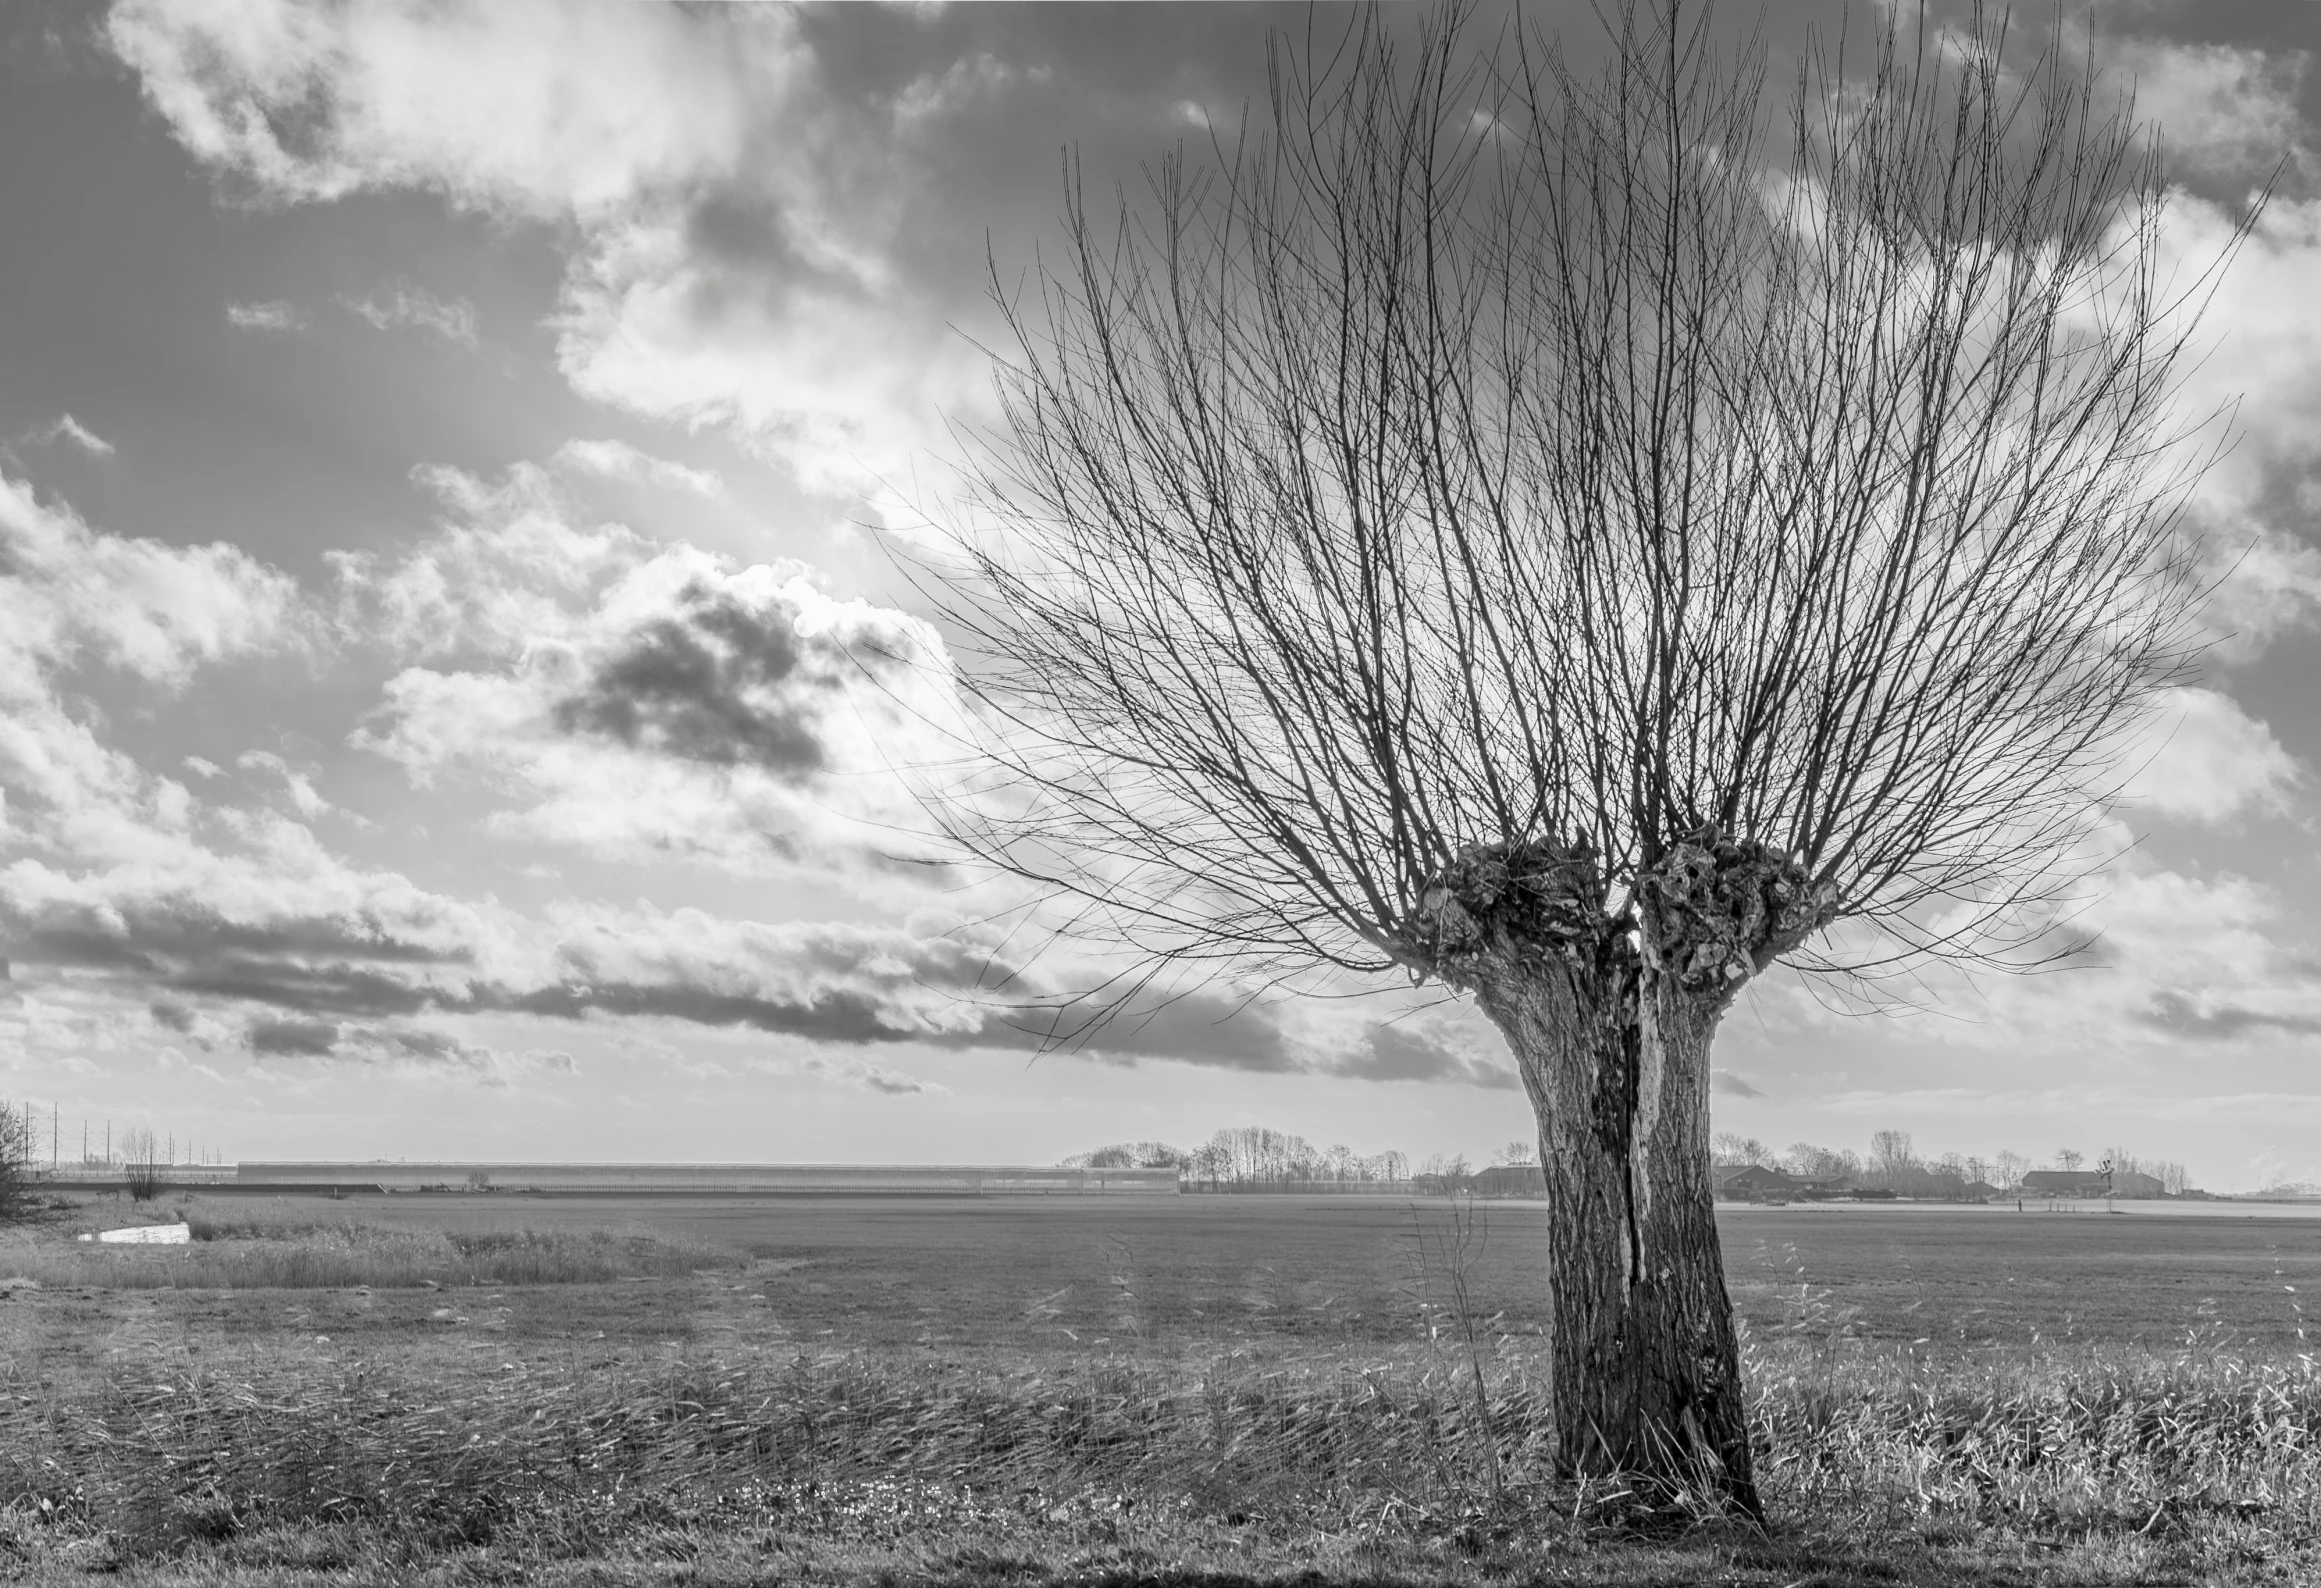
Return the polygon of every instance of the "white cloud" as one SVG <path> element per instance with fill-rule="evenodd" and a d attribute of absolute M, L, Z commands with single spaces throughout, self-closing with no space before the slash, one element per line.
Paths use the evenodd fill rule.
<path fill-rule="evenodd" d="M 138 72 L 147 97 L 190 151 L 281 199 L 330 200 L 363 190 L 409 185 L 438 189 L 466 208 L 514 211 L 538 219 L 591 219 L 628 209 L 640 194 L 722 176 L 735 167 L 760 94 L 779 95 L 798 51 L 796 19 L 784 11 L 740 9 L 696 24 L 672 8 L 571 6 L 516 0 L 451 5 L 379 0 L 319 8 L 280 0 L 130 0 L 113 8 L 106 25 L 115 50 Z"/>
<path fill-rule="evenodd" d="M 690 548 L 669 548 L 605 587 L 593 608 L 534 634 L 507 664 L 482 672 L 410 668 L 389 681 L 377 719 L 353 741 L 397 761 L 423 782 L 465 765 L 524 795 L 527 803 L 496 818 L 503 829 L 604 857 L 657 863 L 679 855 L 748 874 L 880 846 L 905 847 L 917 806 L 897 771 L 934 760 L 953 748 L 932 725 L 951 712 L 948 659 L 932 629 L 900 613 L 825 596 L 795 566 L 742 568 Z"/>
<path fill-rule="evenodd" d="M 567 469 L 600 477 L 690 493 L 714 499 L 724 493 L 723 481 L 715 471 L 699 469 L 649 455 L 629 444 L 616 440 L 593 441 L 574 439 L 561 444 L 551 461 Z"/>
<path fill-rule="evenodd" d="M 2212 556 L 2226 565 L 2211 578 L 2211 594 L 2200 616 L 2214 640 L 2213 654 L 2222 664 L 2238 666 L 2255 661 L 2278 636 L 2321 619 L 2321 551 L 2284 529 L 2270 526 L 2245 526 L 2236 531 L 2223 529 L 2211 535 Z"/>
<path fill-rule="evenodd" d="M 778 1075 L 802 1075 L 859 1090 L 890 1096 L 911 1095 L 949 1096 L 952 1089 L 855 1056 L 829 1057 L 817 1054 L 793 1060 L 752 1060 L 748 1067 L 760 1073 Z"/>
<path fill-rule="evenodd" d="M 227 308 L 228 321 L 237 328 L 273 332 L 293 332 L 304 329 L 304 315 L 293 305 L 279 300 L 244 303 L 230 303 Z"/>
<path fill-rule="evenodd" d="M 2276 891 L 2251 879 L 2226 872 L 2204 877 L 2150 864 L 2123 864 L 2079 924 L 2101 934 L 2087 968 L 2029 977 L 1994 979 L 1985 990 L 1989 1024 L 1956 1033 L 1985 1044 L 2034 1038 L 2051 1049 L 2119 1062 L 2130 1053 L 2179 1054 L 2186 1043 L 2303 1044 L 2321 1029 L 2321 981 L 2311 969 L 2314 949 Z"/>
<path fill-rule="evenodd" d="M 2200 323 L 2199 341 L 2210 349 L 2187 376 L 2188 406 L 2195 411 L 2238 400 L 2237 423 L 2244 442 L 2205 485 L 2204 494 L 2221 510 L 2247 510 L 2267 468 L 2321 461 L 2321 306 L 2312 284 L 2321 277 L 2321 201 L 2274 197 L 2230 264 Z M 2163 277 L 2185 290 L 2220 258 L 2232 239 L 2234 218 L 2216 205 L 2180 191 L 2172 196 L 2158 240 Z"/>
<path fill-rule="evenodd" d="M 70 413 L 65 413 L 48 425 L 37 427 L 16 438 L 19 443 L 45 445 L 65 441 L 94 456 L 111 458 L 116 452 L 115 446 L 85 426 Z"/>
<path fill-rule="evenodd" d="M 191 800 L 182 784 L 146 775 L 131 758 L 101 741 L 95 715 L 68 695 L 65 685 L 78 668 L 99 667 L 163 692 L 183 689 L 201 666 L 274 652 L 300 643 L 302 633 L 296 588 L 288 578 L 229 546 L 173 547 L 96 532 L 64 505 L 45 506 L 18 480 L 0 479 L 0 681 L 0 779 L 10 844 L 54 843 L 121 856 L 167 848 L 190 819 Z"/>
<path fill-rule="evenodd" d="M 398 562 L 345 559 L 341 625 L 350 636 L 381 635 L 402 655 L 431 662 L 464 653 L 467 666 L 409 666 L 387 682 L 380 707 L 350 742 L 393 759 L 422 784 L 464 769 L 518 802 L 492 819 L 500 830 L 606 857 L 658 864 L 678 855 L 742 873 L 767 873 L 809 856 L 858 864 L 864 849 L 902 850 L 922 820 L 907 774 L 955 755 L 960 722 L 948 655 L 933 628 L 900 612 L 828 596 L 798 563 L 746 567 L 687 545 L 654 545 L 617 526 L 576 530 L 544 474 L 524 467 L 497 489 L 456 473 L 433 479 L 457 518 Z"/>
<path fill-rule="evenodd" d="M 424 330 L 471 349 L 479 344 L 474 307 L 464 299 L 446 300 L 416 289 L 399 288 L 389 295 L 358 298 L 342 297 L 337 300 L 341 306 L 380 331 L 408 326 Z"/>
<path fill-rule="evenodd" d="M 2303 124 L 2297 101 L 2308 58 L 2300 51 L 2276 52 L 2222 44 L 2196 44 L 2143 37 L 2117 41 L 2108 67 L 2135 82 L 2137 117 L 2158 124 L 2171 165 L 2254 182 L 2270 175 L 2277 162 L 2301 154 Z"/>
<path fill-rule="evenodd" d="M 2178 688 L 2167 692 L 2156 721 L 2158 743 L 2151 745 L 2123 793 L 2131 808 L 2141 806 L 2180 821 L 2217 823 L 2245 813 L 2281 813 L 2287 809 L 2289 796 L 2303 779 L 2303 770 L 2264 724 L 2248 716 L 2231 697 L 2207 688 Z"/>
<path fill-rule="evenodd" d="M 608 582 L 651 556 L 651 544 L 624 526 L 610 523 L 587 528 L 572 526 L 552 478 L 534 464 L 518 464 L 498 487 L 451 468 L 421 468 L 414 473 L 452 515 L 426 542 L 391 560 L 367 553 L 329 553 L 339 584 L 338 629 L 348 640 L 384 644 L 398 657 L 433 658 L 472 649 L 512 656 L 537 640 L 562 636 L 575 626 L 575 606 L 584 607 Z"/>
<path fill-rule="evenodd" d="M 291 579 L 229 544 L 178 547 L 95 532 L 66 506 L 44 507 L 26 483 L 0 478 L 0 595 L 9 619 L 0 629 L 0 689 L 24 684 L 34 665 L 67 665 L 85 656 L 168 688 L 182 685 L 196 666 L 274 648 L 294 636 L 298 593 Z"/>
<path fill-rule="evenodd" d="M 954 283 L 916 285 L 896 263 L 911 199 L 934 168 L 912 151 L 935 149 L 950 119 L 979 112 L 1033 74 L 976 53 L 863 100 L 829 93 L 797 15 L 779 8 L 558 7 L 534 3 L 427 5 L 389 0 L 318 10 L 279 0 L 125 0 L 110 13 L 110 39 L 180 143 L 266 200 L 324 202 L 370 188 L 434 191 L 458 207 L 567 229 L 569 267 L 557 324 L 560 369 L 582 394 L 656 419 L 724 427 L 817 490 L 847 495 L 904 478 L 921 449 L 942 444 L 941 411 L 980 414 L 987 397 L 982 358 L 952 331 Z"/>
<path fill-rule="evenodd" d="M 237 758 L 236 764 L 244 770 L 269 772 L 281 781 L 293 807 L 303 820 L 313 821 L 334 809 L 315 789 L 309 772 L 292 767 L 284 758 L 271 752 L 249 751 Z"/>

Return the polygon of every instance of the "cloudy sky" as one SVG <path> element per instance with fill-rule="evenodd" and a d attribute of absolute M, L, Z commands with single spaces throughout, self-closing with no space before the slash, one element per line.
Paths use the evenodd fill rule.
<path fill-rule="evenodd" d="M 1234 1008 L 1225 990 L 1073 1054 L 1035 1054 L 989 988 L 1010 954 L 959 877 L 911 865 L 907 789 L 949 653 L 894 574 L 875 529 L 947 488 L 951 426 L 988 417 L 986 237 L 1009 275 L 1054 241 L 1064 148 L 1103 189 L 1263 91 L 1266 29 L 1307 25 L 1304 7 L 685 9 L 659 6 L 123 0 L 107 6 L 12 4 L 0 22 L 0 778 L 0 1090 L 65 1120 L 149 1124 L 231 1157 L 743 1158 L 816 1161 L 1043 1161 L 1096 1144 L 1262 1122 L 1364 1150 L 1484 1152 L 1531 1129 L 1496 1038 L 1464 1012 L 1338 999 Z M 2237 558 L 2208 615 L 2219 637 L 2201 686 L 2177 696 L 2119 822 L 2129 847 L 2090 912 L 2104 945 L 2081 970 L 1983 985 L 1936 1015 L 1847 1018 L 1777 977 L 1735 1010 L 1718 1042 L 1720 1127 L 1854 1147 L 1891 1125 L 1934 1151 L 2127 1147 L 2183 1161 L 2219 1189 L 2321 1174 L 2321 689 L 2321 69 L 2321 6 L 2148 0 L 2102 8 L 2097 47 L 2164 124 L 2180 185 L 2163 245 L 2189 263 L 2213 251 L 2234 206 L 2284 158 L 2278 195 L 2209 321 L 2197 397 L 2242 396 L 2242 440 L 2193 506 L 2201 532 Z M 1787 0 L 1766 15 L 1777 64 L 1837 5 Z"/>

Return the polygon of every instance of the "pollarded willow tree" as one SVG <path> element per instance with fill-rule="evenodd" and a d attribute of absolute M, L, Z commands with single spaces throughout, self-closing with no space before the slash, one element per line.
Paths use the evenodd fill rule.
<path fill-rule="evenodd" d="M 1777 963 L 1855 975 L 1924 955 L 2008 965 L 2039 956 L 2140 717 L 2188 664 L 2192 584 L 2173 509 L 2205 458 L 2172 414 L 2188 318 L 2154 263 L 2162 191 L 2153 143 L 2068 60 L 2007 61 L 1999 18 L 1943 41 L 1890 26 L 1860 61 L 1813 49 L 1784 110 L 1772 108 L 1760 49 L 1725 50 L 1674 0 L 1614 15 L 1609 65 L 1584 76 L 1520 28 L 1479 50 L 1449 10 L 1405 42 L 1373 11 L 1319 48 L 1273 48 L 1270 128 L 1201 163 L 1172 159 L 1110 225 L 1073 193 L 1066 263 L 1011 300 L 1003 427 L 977 456 L 977 519 L 957 566 L 930 566 L 988 734 L 985 794 L 941 807 L 955 839 L 1160 965 L 1409 976 L 1471 995 L 1507 1040 L 1535 1110 L 1547 1188 L 1554 1441 L 1568 1470 L 1679 1478 L 1757 1507 L 1709 1174 L 1710 1040 L 1738 992 Z"/>

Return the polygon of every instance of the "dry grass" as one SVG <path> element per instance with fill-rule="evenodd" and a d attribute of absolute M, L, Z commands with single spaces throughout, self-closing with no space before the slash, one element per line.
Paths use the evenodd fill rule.
<path fill-rule="evenodd" d="M 750 1270 L 775 1299 L 707 1278 L 532 1292 L 576 1329 L 560 1336 L 483 1333 L 445 1307 L 427 1324 L 335 1344 L 313 1333 L 321 1305 L 157 1297 L 145 1285 L 539 1284 L 715 1268 L 722 1249 L 622 1232 L 371 1228 L 285 1207 L 222 1215 L 196 1207 L 197 1243 L 179 1250 L 92 1251 L 51 1232 L 33 1248 L 0 1245 L 0 1276 L 29 1255 L 93 1294 L 18 1298 L 0 1322 L 57 1340 L 108 1327 L 134 1347 L 0 1354 L 0 1578 L 61 1579 L 94 1565 L 151 1581 L 470 1580 L 513 1572 L 548 1582 L 936 1581 L 1241 1582 L 1272 1580 L 1737 1584 L 2279 1582 L 2321 1578 L 2321 1375 L 2298 1353 L 2227 1347 L 2222 1329 L 2195 1330 L 2171 1350 L 2073 1343 L 1931 1347 L 1870 1339 L 1830 1292 L 1801 1282 L 1744 1346 L 1774 1534 L 1754 1534 L 1695 1499 L 1559 1482 L 1546 1467 L 1539 1343 L 1418 1292 L 1417 1340 L 1218 1339 L 1154 1328 L 1124 1266 L 1112 1297 L 1120 1346 L 1066 1349 L 1034 1306 L 1008 1346 L 813 1349 L 772 1314 L 802 1300 L 787 1259 Z M 588 1346 L 585 1329 L 643 1298 L 650 1316 L 725 1321 L 693 1344 Z M 289 1320 L 255 1334 L 256 1307 Z"/>
<path fill-rule="evenodd" d="M 542 1367 L 448 1352 L 390 1362 L 276 1350 L 259 1374 L 178 1358 L 107 1373 L 43 1396 L 0 1385 L 0 1500 L 53 1546 L 100 1538 L 110 1557 L 158 1557 L 327 1529 L 403 1558 L 477 1547 L 530 1560 L 582 1560 L 637 1549 L 640 1539 L 747 1537 L 919 1550 L 1011 1528 L 1195 1544 L 1246 1536 L 1288 1561 L 1297 1543 L 1412 1562 L 1446 1552 L 1478 1570 L 1529 1552 L 1585 1550 L 1639 1529 L 1724 1548 L 1742 1535 L 1682 1497 L 1648 1516 L 1615 1485 L 1583 1490 L 1554 1480 L 1542 1461 L 1542 1384 L 1518 1342 L 1498 1342 L 1483 1365 L 1487 1400 L 1472 1395 L 1473 1357 L 1423 1346 L 1398 1353 L 956 1360 L 920 1353 L 751 1354 Z M 1848 1538 L 1886 1553 L 2071 1558 L 2084 1581 L 2140 1580 L 2145 1568 L 2228 1574 L 2269 1561 L 2321 1565 L 2307 1541 L 2321 1536 L 2321 1380 L 2310 1364 L 2203 1355 L 1936 1360 L 1907 1352 L 1794 1342 L 1751 1354 L 1768 1501 L 1797 1537 Z M 2088 1575 L 2108 1560 L 2130 1575 Z"/>
<path fill-rule="evenodd" d="M 453 1230 L 381 1227 L 353 1221 L 208 1212 L 178 1207 L 138 1222 L 188 1222 L 193 1239 L 187 1246 L 118 1246 L 79 1242 L 71 1225 L 104 1222 L 85 1218 L 0 1234 L 0 1279 L 28 1279 L 45 1288 L 299 1290 L 418 1288 L 427 1285 L 511 1285 L 592 1284 L 632 1277 L 669 1277 L 737 1266 L 743 1259 L 729 1249 L 644 1230 Z"/>

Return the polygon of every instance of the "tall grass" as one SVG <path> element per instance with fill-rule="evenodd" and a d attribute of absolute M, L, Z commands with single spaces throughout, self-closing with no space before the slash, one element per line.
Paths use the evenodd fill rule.
<path fill-rule="evenodd" d="M 1478 1405 L 1469 1358 L 1428 1348 L 1273 1360 L 1241 1353 L 955 1360 L 901 1351 L 517 1365 L 449 1351 L 381 1361 L 286 1349 L 240 1371 L 183 1358 L 145 1369 L 118 1366 L 49 1394 L 0 1380 L 0 1499 L 158 1547 L 257 1526 L 350 1523 L 436 1540 L 486 1541 L 511 1526 L 565 1549 L 593 1549 L 641 1516 L 707 1522 L 738 1505 L 771 1515 L 871 1485 L 1006 1496 L 1130 1495 L 1146 1508 L 1333 1532 L 1385 1524 L 1446 1526 L 1496 1516 L 1600 1518 L 1621 1492 L 1559 1484 L 1547 1466 L 1544 1374 L 1512 1341 L 1493 1350 Z M 1926 1528 L 2043 1539 L 2321 1536 L 2321 1378 L 2311 1364 L 2194 1353 L 1936 1359 L 1903 1351 L 1785 1345 L 1749 1353 L 1765 1491 L 1773 1511 L 1863 1534 Z"/>
<path fill-rule="evenodd" d="M 643 1232 L 532 1230 L 465 1232 L 274 1220 L 233 1219 L 190 1214 L 192 1243 L 185 1246 L 109 1246 L 14 1234 L 0 1239 L 0 1278 L 25 1278 L 46 1287 L 278 1289 L 411 1288 L 434 1284 L 519 1285 L 602 1283 L 629 1277 L 667 1277 L 738 1266 L 743 1257 L 724 1248 Z"/>
<path fill-rule="evenodd" d="M 135 1352 L 89 1355 L 61 1373 L 0 1354 L 0 1558 L 11 1515 L 76 1537 L 99 1531 L 129 1554 L 332 1527 L 397 1549 L 504 1544 L 519 1559 L 590 1556 L 644 1539 L 935 1532 L 995 1514 L 1133 1516 L 1165 1554 L 1206 1527 L 1297 1540 L 1454 1540 L 1528 1572 L 1522 1547 L 1636 1525 L 1646 1492 L 1558 1479 L 1547 1440 L 1548 1378 L 1539 1342 L 1481 1318 L 1463 1278 L 1481 1233 L 1455 1223 L 1417 1248 L 1419 1339 L 1400 1345 L 1154 1341 L 1126 1242 L 1107 1252 L 1117 1350 L 1058 1349 L 1027 1311 L 1021 1347 L 948 1355 L 926 1348 L 812 1351 L 770 1333 L 715 1349 L 506 1359 L 511 1342 L 408 1338 L 373 1352 L 288 1336 L 245 1347 L 143 1336 Z M 2267 1559 L 2321 1567 L 2321 1375 L 2312 1356 L 2244 1353 L 2197 1329 L 2172 1351 L 2046 1343 L 2013 1348 L 1879 1345 L 1800 1269 L 1779 1325 L 1743 1340 L 1763 1491 L 1772 1514 L 1842 1540 L 1946 1540 L 2099 1553 L 2165 1550 L 2179 1574 Z M 425 1282 L 520 1285 L 716 1269 L 735 1260 L 714 1248 L 616 1232 L 474 1234 L 195 1214 L 195 1244 L 174 1250 L 0 1245 L 0 1277 L 30 1256 L 56 1265 L 42 1283 L 321 1287 Z M 1655 1527 L 1715 1519 L 1654 1493 Z"/>

